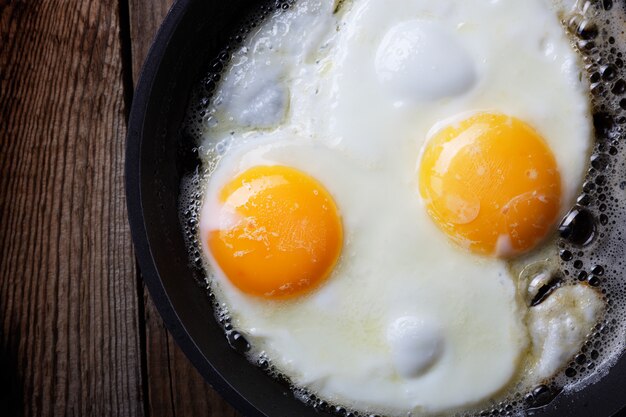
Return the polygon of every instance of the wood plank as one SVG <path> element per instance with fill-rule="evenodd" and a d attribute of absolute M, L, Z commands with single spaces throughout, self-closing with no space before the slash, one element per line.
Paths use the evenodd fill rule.
<path fill-rule="evenodd" d="M 123 178 L 125 125 L 122 67 L 120 48 L 118 4 L 115 0 L 68 0 L 12 1 L 0 0 L 0 372 L 2 383 L 0 406 L 3 415 L 48 416 L 143 416 L 136 272 L 125 208 Z"/>
<path fill-rule="evenodd" d="M 236 417 L 240 415 L 206 383 L 185 356 L 167 331 L 144 286 L 145 306 L 147 381 L 148 410 L 152 417 L 179 415 L 219 417 Z M 151 1 L 131 0 L 129 4 L 130 28 L 133 62 L 133 80 L 137 82 L 141 68 L 153 39 L 173 0 L 155 0 Z"/>
<path fill-rule="evenodd" d="M 132 69 L 133 79 L 135 83 L 138 81 L 140 70 L 155 36 L 162 22 L 175 0 L 154 0 L 150 1 L 136 0 L 128 0 L 129 9 L 132 57 Z"/>

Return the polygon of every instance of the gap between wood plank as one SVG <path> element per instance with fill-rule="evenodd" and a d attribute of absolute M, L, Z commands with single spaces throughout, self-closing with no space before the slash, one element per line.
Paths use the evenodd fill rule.
<path fill-rule="evenodd" d="M 119 16 L 119 24 L 120 28 L 119 32 L 120 38 L 123 86 L 124 93 L 125 115 L 127 126 L 129 118 L 134 94 L 135 81 L 133 78 L 133 66 L 132 45 L 130 19 L 130 8 L 128 0 L 118 0 Z M 138 273 L 138 278 L 141 278 Z"/>

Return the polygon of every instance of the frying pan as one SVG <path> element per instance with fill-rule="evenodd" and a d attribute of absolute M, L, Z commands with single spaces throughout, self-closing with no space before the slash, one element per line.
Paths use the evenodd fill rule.
<path fill-rule="evenodd" d="M 223 331 L 214 318 L 211 299 L 205 288 L 198 284 L 197 270 L 191 266 L 179 218 L 178 202 L 182 177 L 196 169 L 200 163 L 193 151 L 195 144 L 184 136 L 181 129 L 191 91 L 208 71 L 210 63 L 224 48 L 244 17 L 265 2 L 258 0 L 178 0 L 170 11 L 157 35 L 144 66 L 132 104 L 126 150 L 126 191 L 131 231 L 140 268 L 149 291 L 168 329 L 189 359 L 207 381 L 245 416 L 295 416 L 310 417 L 331 416 L 329 412 L 315 410 L 296 399 L 286 384 L 272 378 L 230 347 Z M 598 382 L 574 394 L 559 393 L 547 406 L 527 410 L 527 415 L 548 416 L 612 416 L 626 405 L 626 354 L 622 356 L 606 376 Z"/>

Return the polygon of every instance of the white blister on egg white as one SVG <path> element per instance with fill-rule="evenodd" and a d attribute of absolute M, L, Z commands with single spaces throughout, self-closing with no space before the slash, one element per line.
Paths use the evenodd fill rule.
<path fill-rule="evenodd" d="M 436 363 L 443 353 L 445 347 L 444 338 L 440 329 L 435 320 L 412 316 L 397 318 L 387 329 L 387 339 L 391 348 L 392 358 L 397 372 L 404 378 L 413 378 L 421 376 L 432 366 Z"/>
<path fill-rule="evenodd" d="M 468 91 L 475 85 L 477 76 L 472 57 L 455 36 L 439 24 L 432 22 L 415 20 L 398 24 L 390 29 L 383 39 L 376 53 L 376 71 L 379 81 L 400 101 L 406 100 L 424 102 L 459 95 Z"/>

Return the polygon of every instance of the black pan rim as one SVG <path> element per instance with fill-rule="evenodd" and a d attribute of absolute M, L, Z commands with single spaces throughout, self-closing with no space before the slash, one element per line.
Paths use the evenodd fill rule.
<path fill-rule="evenodd" d="M 156 75 L 170 40 L 180 23 L 187 9 L 193 0 L 176 0 L 160 27 L 153 41 L 141 71 L 133 97 L 128 123 L 125 158 L 125 185 L 128 216 L 135 254 L 144 281 L 159 313 L 165 323 L 168 330 L 184 353 L 205 380 L 222 396 L 241 413 L 247 416 L 268 417 L 254 406 L 231 385 L 212 365 L 196 344 L 175 310 L 164 287 L 152 253 L 143 214 L 141 178 L 141 153 L 145 116 Z"/>
<path fill-rule="evenodd" d="M 125 181 L 127 210 L 135 254 L 144 281 L 154 302 L 170 333 L 194 366 L 211 386 L 241 413 L 247 416 L 269 417 L 246 398 L 219 373 L 198 346 L 177 313 L 164 286 L 153 255 L 145 221 L 142 200 L 141 171 L 141 154 L 144 137 L 144 122 L 154 83 L 163 58 L 172 38 L 190 5 L 197 0 L 176 0 L 161 26 L 153 42 L 141 72 L 133 98 L 128 124 L 125 160 Z M 626 355 L 622 355 L 607 374 L 597 382 L 586 387 L 579 392 L 560 395 L 546 407 L 527 411 L 527 415 L 586 415 L 602 412 L 609 416 L 618 412 L 626 403 L 626 398 L 620 389 L 626 386 Z"/>

